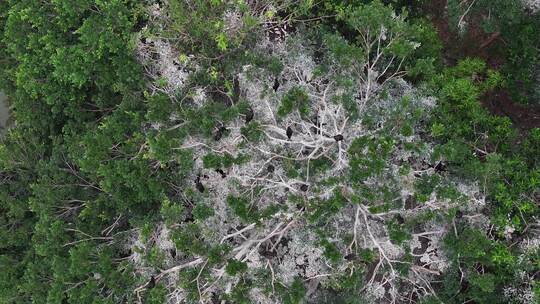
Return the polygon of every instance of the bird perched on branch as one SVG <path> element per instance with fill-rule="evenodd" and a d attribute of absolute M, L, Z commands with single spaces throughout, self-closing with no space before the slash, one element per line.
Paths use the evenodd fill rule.
<path fill-rule="evenodd" d="M 290 140 L 293 134 L 293 131 L 291 127 L 289 125 L 286 130 L 286 134 L 289 140 Z"/>
<path fill-rule="evenodd" d="M 245 115 L 245 123 L 247 124 L 253 119 L 254 115 L 253 109 L 250 107 L 248 107 L 248 108 Z"/>
<path fill-rule="evenodd" d="M 200 176 L 197 176 L 196 180 L 195 178 L 195 185 L 197 190 L 202 193 L 205 191 L 205 187 L 203 185 L 200 180 Z"/>

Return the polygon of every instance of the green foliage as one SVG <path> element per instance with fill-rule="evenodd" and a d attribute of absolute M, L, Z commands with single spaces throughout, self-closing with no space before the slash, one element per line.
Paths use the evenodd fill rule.
<path fill-rule="evenodd" d="M 179 287 L 185 291 L 185 303 L 195 303 L 200 302 L 200 295 L 198 289 L 197 279 L 199 275 L 199 269 L 195 268 L 189 268 L 182 271 L 179 276 Z M 201 272 L 201 278 L 205 274 L 205 270 Z"/>
<path fill-rule="evenodd" d="M 228 206 L 232 209 L 233 213 L 241 219 L 245 223 L 253 222 L 257 220 L 257 212 L 251 204 L 247 198 L 241 197 L 237 197 L 230 195 L 227 198 L 227 202 Z"/>
<path fill-rule="evenodd" d="M 234 157 L 226 152 L 223 156 L 213 153 L 207 153 L 203 158 L 203 164 L 205 168 L 219 169 L 220 168 L 230 168 L 233 164 L 239 165 L 247 160 L 247 156 L 241 155 L 236 156 L 238 157 Z"/>
<path fill-rule="evenodd" d="M 179 173 L 186 174 L 191 171 L 193 165 L 192 154 L 190 150 L 177 150 L 176 147 L 180 145 L 179 142 L 173 133 L 167 132 L 159 133 L 154 136 L 148 134 L 148 152 L 143 155 L 144 158 L 153 160 L 157 160 L 162 168 L 173 165 L 178 164 L 180 171 Z"/>
<path fill-rule="evenodd" d="M 241 280 L 237 285 L 236 283 L 230 294 L 227 294 L 224 298 L 232 303 L 246 304 L 250 304 L 251 303 L 251 299 L 249 297 L 249 292 L 252 286 L 251 285 L 249 281 L 245 281 Z"/>
<path fill-rule="evenodd" d="M 410 234 L 406 228 L 408 228 L 404 225 L 399 223 L 400 222 L 396 219 L 392 219 L 392 220 L 386 222 L 386 224 L 388 231 L 389 237 L 391 241 L 399 245 L 403 244 L 403 243 L 411 238 Z"/>
<path fill-rule="evenodd" d="M 309 97 L 302 87 L 295 86 L 288 91 L 283 97 L 280 105 L 277 112 L 278 116 L 283 117 L 289 114 L 294 110 L 298 110 L 302 119 L 308 116 L 310 111 L 309 106 Z"/>
<path fill-rule="evenodd" d="M 213 246 L 208 250 L 207 254 L 208 258 L 208 263 L 213 264 L 223 262 L 224 260 L 225 255 L 230 252 L 230 248 L 228 245 L 224 244 L 221 244 Z"/>
<path fill-rule="evenodd" d="M 206 102 L 202 107 L 196 108 L 186 107 L 179 111 L 180 118 L 185 122 L 181 125 L 185 126 L 180 130 L 184 136 L 190 134 L 199 134 L 209 138 L 213 136 L 218 128 L 224 127 L 235 118 L 239 117 L 243 110 L 245 104 L 239 103 L 233 106 L 228 106 L 222 102 L 213 101 L 215 102 Z M 226 136 L 226 133 L 221 136 Z"/>
<path fill-rule="evenodd" d="M 205 254 L 207 249 L 207 244 L 203 243 L 201 232 L 201 228 L 195 223 L 184 223 L 181 227 L 181 229 L 176 229 L 172 232 L 171 239 L 174 243 L 177 249 L 178 250 L 186 254 L 201 255 Z"/>
<path fill-rule="evenodd" d="M 524 224 L 539 211 L 528 197 L 538 189 L 537 177 L 538 163 L 532 160 L 531 156 L 537 149 L 537 130 L 532 130 L 527 139 L 516 145 L 516 133 L 508 119 L 491 116 L 480 104 L 478 100 L 482 93 L 493 88 L 501 82 L 500 77 L 497 73 L 487 70 L 483 62 L 476 60 L 464 60 L 455 67 L 445 70 L 442 75 L 435 79 L 440 98 L 432 128 L 432 135 L 441 141 L 441 145 L 436 148 L 435 159 L 442 157 L 448 161 L 450 170 L 461 175 L 481 182 L 489 201 L 493 204 L 489 210 L 493 221 L 501 233 L 507 227 L 523 230 Z M 499 303 L 503 301 L 496 291 L 512 282 L 514 271 L 519 271 L 519 265 L 516 255 L 506 244 L 488 239 L 481 231 L 465 229 L 456 235 L 449 234 L 445 242 L 447 251 L 452 259 L 452 268 L 445 274 L 443 288 L 440 293 L 450 304 L 470 300 L 481 303 Z M 469 288 L 463 292 L 461 285 L 462 272 L 466 272 Z M 441 195 L 456 199 L 460 199 L 453 191 L 443 191 Z"/>
<path fill-rule="evenodd" d="M 320 302 L 325 303 L 329 303 L 336 304 L 340 303 L 351 304 L 360 304 L 366 303 L 358 293 L 359 290 L 361 290 L 365 283 L 365 277 L 363 271 L 357 270 L 350 273 L 342 274 L 338 276 L 332 281 L 329 289 L 323 291 Z"/>
<path fill-rule="evenodd" d="M 451 303 L 455 303 L 458 301 L 473 300 L 479 302 L 484 302 L 503 303 L 501 297 L 495 291 L 511 282 L 514 271 L 518 271 L 519 267 L 509 249 L 501 243 L 489 239 L 480 231 L 467 228 L 458 231 L 458 236 L 450 233 L 445 239 L 445 248 L 452 262 L 452 266 L 451 270 L 447 272 L 444 279 L 446 288 L 440 294 L 445 296 L 442 300 L 455 297 L 455 293 L 461 289 L 460 276 L 462 275 L 457 272 L 465 272 L 466 278 L 470 284 L 468 289 L 460 292 L 456 299 L 452 299 Z M 456 272 L 458 265 L 461 269 Z"/>
<path fill-rule="evenodd" d="M 467 14 L 471 17 L 473 16 L 481 20 L 484 31 L 493 32 L 501 30 L 505 26 L 512 25 L 519 22 L 524 13 L 522 3 L 518 0 L 478 0 L 473 3 L 469 1 L 466 3 L 460 3 L 460 1 L 454 0 L 450 0 L 448 3 L 448 10 L 451 22 L 456 27 L 460 26 L 458 23 L 468 8 Z M 483 15 L 488 11 L 492 13 L 488 15 Z"/>
<path fill-rule="evenodd" d="M 540 151 L 540 128 L 533 128 L 530 132 L 524 141 L 520 148 L 519 152 L 525 161 L 530 167 L 534 167 L 538 168 L 540 164 L 540 160 L 536 157 Z M 533 184 L 537 185 L 536 180 Z"/>
<path fill-rule="evenodd" d="M 391 138 L 382 136 L 377 138 L 373 137 L 363 136 L 355 139 L 350 146 L 348 153 L 349 153 L 351 159 L 350 164 L 350 176 L 352 182 L 359 183 L 372 176 L 380 175 L 387 164 L 387 159 L 392 151 L 394 146 L 394 142 Z"/>
<path fill-rule="evenodd" d="M 276 290 L 280 295 L 283 304 L 299 304 L 304 302 L 304 298 L 307 290 L 304 284 L 300 278 L 296 278 L 291 285 L 287 287 L 280 285 L 276 285 Z"/>
<path fill-rule="evenodd" d="M 482 143 L 497 145 L 503 145 L 510 140 L 513 135 L 512 130 L 509 128 L 510 122 L 506 119 L 499 118 L 490 116 L 485 109 L 480 106 L 479 99 L 480 95 L 498 85 L 498 74 L 492 71 L 487 70 L 483 61 L 471 59 L 462 61 L 455 67 L 445 70 L 445 72 L 434 80 L 436 86 L 440 88 L 439 93 L 442 99 L 438 108 L 436 125 L 432 126 L 432 132 L 440 138 L 452 136 L 472 141 L 477 139 L 479 134 L 483 132 L 497 132 L 496 136 L 490 136 L 490 133 Z M 441 126 L 446 126 L 445 130 L 441 130 Z M 487 80 L 483 81 L 477 81 L 482 78 Z M 469 121 L 475 123 L 470 125 Z"/>
<path fill-rule="evenodd" d="M 488 293 L 492 293 L 495 289 L 495 281 L 496 281 L 493 274 L 487 274 L 481 275 L 477 274 L 473 274 L 470 279 L 471 285 L 475 287 L 473 288 L 477 288 L 482 292 Z"/>
<path fill-rule="evenodd" d="M 214 215 L 214 209 L 206 204 L 202 203 L 198 203 L 193 209 L 192 213 L 194 218 L 198 220 L 203 221 L 208 218 Z"/>
<path fill-rule="evenodd" d="M 164 199 L 161 206 L 161 214 L 164 219 L 166 224 L 170 226 L 177 222 L 182 216 L 184 212 L 184 208 L 182 205 L 173 203 L 168 199 Z"/>
<path fill-rule="evenodd" d="M 332 216 L 336 214 L 344 207 L 347 200 L 343 195 L 340 190 L 336 188 L 333 193 L 332 197 L 327 200 L 314 200 L 309 202 L 310 207 L 311 211 L 309 216 L 309 220 L 315 223 L 328 221 Z"/>
<path fill-rule="evenodd" d="M 152 304 L 159 304 L 165 302 L 167 294 L 167 291 L 164 285 L 160 283 L 155 286 L 155 287 L 151 289 L 146 298 L 146 302 Z"/>
<path fill-rule="evenodd" d="M 344 21 L 346 25 L 357 32 L 357 45 L 363 48 L 364 53 L 374 51 L 367 48 L 367 43 L 376 42 L 381 29 L 385 28 L 385 35 L 392 38 L 391 42 L 378 43 L 377 51 L 382 55 L 402 60 L 405 68 L 413 76 L 425 75 L 430 77 L 434 71 L 434 66 L 438 59 L 441 47 L 433 26 L 421 21 L 414 22 L 408 20 L 408 11 L 396 12 L 391 5 L 385 5 L 381 0 L 375 0 L 365 4 L 355 5 L 346 10 L 339 10 L 337 19 Z M 376 60 L 370 56 L 368 63 L 381 71 L 387 71 L 384 67 L 388 63 L 384 60 Z M 392 67 L 399 70 L 401 64 Z"/>
<path fill-rule="evenodd" d="M 510 44 L 504 47 L 508 63 L 504 65 L 501 71 L 506 77 L 507 87 L 515 100 L 525 104 L 538 105 L 540 96 L 538 71 L 540 66 L 540 39 L 537 34 L 537 30 L 540 25 L 540 13 L 530 16 L 524 15 L 524 20 L 517 24 L 505 25 L 502 29 L 502 35 Z"/>
<path fill-rule="evenodd" d="M 256 143 L 260 142 L 263 138 L 264 134 L 262 130 L 262 126 L 257 122 L 251 122 L 245 126 L 241 127 L 241 133 L 247 140 L 251 142 Z"/>
<path fill-rule="evenodd" d="M 234 276 L 240 273 L 247 271 L 247 263 L 232 259 L 227 262 L 227 264 L 225 268 L 226 273 L 231 276 Z"/>
<path fill-rule="evenodd" d="M 12 231 L 1 231 L 1 261 L 13 264 L 3 268 L 17 270 L 10 278 L 2 281 L 0 299 L 4 303 L 47 302 L 98 303 L 130 301 L 133 282 L 129 268 L 118 259 L 122 254 L 116 239 L 102 231 L 112 226 L 122 231 L 130 228 L 125 216 L 135 219 L 141 215 L 137 212 L 158 205 L 162 192 L 146 162 L 138 160 L 131 163 L 124 160 L 134 156 L 144 140 L 138 130 L 144 107 L 134 107 L 140 100 L 138 95 L 143 84 L 142 69 L 133 57 L 132 32 L 140 18 L 137 1 L 84 1 L 55 1 L 46 5 L 33 1 L 3 1 L 0 7 L 0 79 L 2 90 L 8 94 L 16 123 L 5 136 L 2 143 L 1 176 L 10 183 L 0 186 L 2 218 L 2 230 L 8 228 Z"/>
<path fill-rule="evenodd" d="M 164 254 L 160 249 L 156 247 L 153 247 L 147 252 L 146 261 L 150 267 L 158 268 L 162 268 L 164 264 Z"/>
<path fill-rule="evenodd" d="M 324 249 L 324 255 L 330 262 L 335 263 L 339 262 L 342 258 L 342 256 L 339 250 L 336 246 L 336 245 L 325 239 L 321 240 L 321 245 Z"/>
<path fill-rule="evenodd" d="M 441 179 L 439 175 L 433 174 L 435 175 L 425 175 L 415 181 L 415 199 L 420 202 L 424 202 L 428 201 L 431 195 L 439 185 Z"/>
<path fill-rule="evenodd" d="M 374 262 L 376 260 L 377 256 L 376 252 L 373 250 L 367 249 L 361 249 L 358 255 L 361 260 L 361 261 L 367 264 Z"/>
<path fill-rule="evenodd" d="M 413 184 L 416 202 L 425 202 L 435 192 L 438 199 L 464 203 L 461 194 L 444 177 L 467 178 L 479 184 L 488 202 L 485 211 L 496 226 L 488 237 L 484 232 L 464 227 L 455 207 L 445 214 L 455 228 L 444 238 L 445 253 L 451 264 L 436 287 L 439 299 L 446 303 L 501 303 L 500 289 L 509 286 L 521 286 L 517 275 L 535 276 L 539 265 L 538 253 L 522 253 L 502 239 L 504 228 L 515 228 L 521 238 L 538 216 L 538 190 L 540 186 L 540 129 L 534 129 L 520 138 L 508 119 L 489 115 L 478 101 L 482 94 L 502 85 L 527 102 L 536 90 L 538 58 L 538 21 L 515 10 L 517 1 L 478 1 L 471 12 L 486 18 L 486 31 L 499 31 L 507 44 L 507 65 L 499 72 L 489 70 L 483 62 L 470 58 L 437 74 L 441 46 L 433 27 L 420 18 L 411 19 L 406 7 L 418 18 L 420 1 L 335 0 L 271 2 L 262 6 L 244 1 L 171 0 L 160 4 L 162 16 L 148 15 L 148 2 L 125 0 L 60 0 L 54 1 L 8 0 L 0 2 L 0 88 L 8 94 L 15 122 L 3 136 L 0 151 L 0 303 L 163 303 L 173 287 L 183 288 L 188 303 L 200 301 L 200 282 L 217 284 L 212 270 L 223 267 L 228 276 L 238 276 L 229 294 L 215 296 L 230 303 L 251 303 L 250 291 L 261 278 L 271 278 L 268 270 L 248 269 L 247 263 L 234 259 L 236 244 L 210 241 L 219 238 L 206 222 L 216 214 L 207 194 L 193 191 L 194 159 L 201 157 L 205 169 L 225 169 L 244 164 L 252 155 L 209 152 L 196 155 L 181 146 L 187 138 L 205 136 L 201 146 L 213 151 L 220 140 L 239 131 L 249 143 L 242 142 L 242 148 L 263 140 L 263 126 L 255 120 L 239 126 L 238 121 L 248 113 L 248 104 L 242 100 L 238 73 L 249 66 L 269 77 L 281 77 L 284 59 L 264 54 L 258 43 L 271 25 L 291 24 L 297 36 L 308 34 L 317 65 L 316 80 L 330 81 L 337 95 L 332 101 L 345 107 L 351 121 L 361 121 L 368 135 L 354 139 L 348 147 L 350 170 L 345 175 L 310 184 L 310 195 L 290 195 L 286 203 L 276 202 L 263 209 L 254 204 L 261 188 L 226 198 L 228 209 L 244 224 L 262 222 L 282 211 L 294 211 L 296 223 L 309 222 L 309 229 L 317 228 L 325 258 L 336 265 L 347 260 L 352 272 L 331 277 L 322 293 L 327 303 L 360 303 L 366 266 L 377 261 L 377 251 L 358 248 L 353 258 L 341 256 L 341 243 L 327 238 L 326 230 L 348 203 L 365 203 L 373 213 L 401 209 L 394 180 L 389 174 L 393 152 L 403 149 L 416 157 L 425 148 L 420 144 L 399 141 L 417 134 L 424 140 L 437 142 L 433 162 L 444 164 L 446 172 L 420 176 Z M 383 109 L 377 105 L 364 112 L 357 107 L 358 77 L 364 76 L 366 64 L 379 71 L 386 66 L 415 83 L 430 78 L 431 92 L 439 99 L 432 114 L 423 112 L 407 97 Z M 147 42 L 167 38 L 190 73 L 184 87 L 170 96 L 160 92 L 167 81 L 163 75 L 150 85 L 135 57 L 140 38 Z M 180 270 L 177 285 L 164 286 L 163 281 L 139 293 L 141 267 L 165 272 L 171 261 L 189 260 L 194 257 L 208 258 L 205 263 Z M 385 221 L 390 240 L 402 246 L 411 237 L 410 230 L 426 222 L 442 221 L 444 215 L 427 211 L 404 220 L 398 217 Z M 281 119 L 297 110 L 303 120 L 312 114 L 308 87 L 294 86 L 283 96 L 277 112 Z M 284 303 L 306 303 L 306 278 L 297 278 L 288 286 L 272 279 L 276 299 Z M 288 177 L 303 180 L 307 171 L 301 162 L 283 158 L 281 164 Z M 176 249 L 171 254 L 156 244 L 156 230 L 164 222 Z M 310 161 L 310 178 L 314 180 L 334 165 L 331 156 Z M 407 276 L 413 257 L 408 251 L 395 269 Z M 375 100 L 386 106 L 394 97 L 391 88 L 385 88 Z M 420 120 L 430 121 L 431 135 L 423 134 Z M 317 198 L 323 187 L 334 187 L 330 197 Z M 208 100 L 201 104 L 193 101 L 201 88 Z M 406 177 L 412 168 L 406 164 L 399 172 Z M 384 130 L 378 130 L 379 117 L 386 121 Z M 368 182 L 374 177 L 385 181 L 374 185 Z M 142 257 L 142 265 L 131 260 L 134 255 Z M 449 1 L 450 10 L 456 9 L 455 1 Z M 377 39 L 383 28 L 385 39 Z"/>
<path fill-rule="evenodd" d="M 533 193 L 538 186 L 535 182 L 538 168 L 536 163 L 527 164 L 529 155 L 522 157 L 520 145 L 514 144 L 516 140 L 516 132 L 507 118 L 496 117 L 491 115 L 480 105 L 479 98 L 481 94 L 487 90 L 494 88 L 500 81 L 497 73 L 487 70 L 484 63 L 478 60 L 469 59 L 459 63 L 456 67 L 449 68 L 434 80 L 440 89 L 437 93 L 441 96 L 433 124 L 432 133 L 442 144 L 436 148 L 435 159 L 442 157 L 452 164 L 451 169 L 460 175 L 482 181 L 484 188 L 488 190 L 488 197 L 497 205 L 492 210 L 493 219 L 501 230 L 507 225 L 522 229 L 525 220 L 538 210 L 527 197 L 527 193 Z M 535 141 L 537 131 L 532 131 L 530 137 L 530 141 Z M 525 141 L 523 151 L 528 151 L 529 141 Z"/>
<path fill-rule="evenodd" d="M 332 167 L 332 163 L 331 159 L 326 158 L 316 158 L 318 159 L 311 160 L 309 164 L 310 175 L 315 176 L 322 174 Z"/>
<path fill-rule="evenodd" d="M 515 0 L 491 0 L 465 1 L 451 0 L 448 4 L 448 12 L 451 25 L 457 30 L 458 26 L 462 28 L 461 33 L 469 30 L 467 23 L 475 24 L 479 23 L 483 30 L 488 33 L 497 33 L 506 43 L 497 45 L 490 51 L 496 56 L 504 56 L 506 61 L 501 70 L 507 80 L 508 88 L 515 100 L 527 104 L 537 104 L 539 95 L 538 86 L 538 69 L 540 62 L 539 50 L 540 39 L 535 30 L 540 24 L 540 12 L 533 13 L 526 10 L 523 1 Z"/>
<path fill-rule="evenodd" d="M 210 58 L 218 56 L 223 53 L 239 49 L 246 42 L 256 29 L 256 20 L 254 16 L 251 16 L 246 4 L 234 5 L 236 4 L 228 1 L 214 1 L 198 0 L 191 4 L 186 3 L 180 0 L 173 0 L 168 3 L 167 11 L 170 16 L 170 23 L 167 30 L 173 36 L 181 37 L 177 44 L 185 54 L 199 54 Z M 223 20 L 225 12 L 234 8 L 239 9 L 243 14 L 241 22 L 243 26 L 234 33 L 228 32 Z"/>

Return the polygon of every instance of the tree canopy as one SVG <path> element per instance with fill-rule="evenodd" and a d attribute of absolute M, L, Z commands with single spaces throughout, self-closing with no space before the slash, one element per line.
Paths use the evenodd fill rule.
<path fill-rule="evenodd" d="M 0 140 L 0 303 L 490 303 L 533 303 L 540 300 L 540 128 L 533 115 L 539 112 L 539 10 L 518 1 L 452 1 L 440 8 L 430 1 L 350 0 L 346 1 L 112 0 L 8 0 L 0 2 L 0 90 L 6 94 L 12 120 Z M 476 48 L 477 56 L 455 58 L 451 48 Z M 498 97 L 509 107 L 498 112 L 489 106 Z M 481 44 L 465 37 L 487 37 Z M 445 14 L 432 15 L 441 8 Z"/>

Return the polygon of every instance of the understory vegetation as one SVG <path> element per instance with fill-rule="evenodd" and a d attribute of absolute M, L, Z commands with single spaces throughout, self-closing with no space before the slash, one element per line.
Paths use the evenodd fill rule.
<path fill-rule="evenodd" d="M 13 121 L 0 140 L 0 303 L 422 303 L 520 303 L 540 303 L 540 125 L 523 125 L 509 117 L 490 112 L 485 101 L 504 91 L 524 111 L 540 114 L 540 2 L 509 0 L 434 1 L 366 0 L 265 0 L 6 0 L 0 2 L 0 90 L 7 95 Z M 468 36 L 487 35 L 476 56 L 455 56 L 442 35 L 447 30 L 463 44 Z M 433 2 L 443 2 L 444 16 L 431 15 Z"/>

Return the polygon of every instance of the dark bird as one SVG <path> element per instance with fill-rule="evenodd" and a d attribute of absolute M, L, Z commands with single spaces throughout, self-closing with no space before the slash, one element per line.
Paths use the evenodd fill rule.
<path fill-rule="evenodd" d="M 275 91 L 277 91 L 280 85 L 280 84 L 277 78 L 276 77 L 274 82 L 273 89 Z"/>
<path fill-rule="evenodd" d="M 339 134 L 334 136 L 333 137 L 336 142 L 342 141 L 344 139 L 343 135 Z"/>
<path fill-rule="evenodd" d="M 319 64 L 322 63 L 324 54 L 320 48 L 316 48 L 313 55 L 315 63 Z"/>
<path fill-rule="evenodd" d="M 318 118 L 318 114 L 315 114 L 311 120 L 311 121 L 313 125 L 310 129 L 311 132 L 316 134 L 320 134 L 321 132 L 321 128 L 320 130 L 321 125 Z"/>
<path fill-rule="evenodd" d="M 231 106 L 233 103 L 232 93 L 231 96 L 223 91 L 223 88 L 214 87 L 214 88 L 209 89 L 208 93 L 212 101 L 216 103 L 221 103 L 227 106 Z"/>
<path fill-rule="evenodd" d="M 147 289 L 151 289 L 155 287 L 156 284 L 154 276 L 151 276 L 150 280 L 147 285 Z"/>
<path fill-rule="evenodd" d="M 302 152 L 302 155 L 307 156 L 311 154 L 313 152 L 314 148 L 310 147 L 304 147 L 301 152 Z"/>
<path fill-rule="evenodd" d="M 142 30 L 147 23 L 147 21 L 142 18 L 140 18 L 138 22 L 135 24 L 134 29 L 138 30 L 136 31 L 138 32 Z"/>
<path fill-rule="evenodd" d="M 219 141 L 222 138 L 223 134 L 228 130 L 223 126 L 224 125 L 220 126 L 216 132 L 215 131 L 214 137 L 213 137 L 215 141 Z"/>
<path fill-rule="evenodd" d="M 366 76 L 369 72 L 369 69 L 367 64 L 366 63 L 363 67 L 363 71 Z"/>
<path fill-rule="evenodd" d="M 215 170 L 217 173 L 220 173 L 222 178 L 225 178 L 227 176 L 226 173 L 221 169 L 219 168 Z"/>
<path fill-rule="evenodd" d="M 293 132 L 292 128 L 289 125 L 286 130 L 286 134 L 289 140 L 291 139 Z"/>
<path fill-rule="evenodd" d="M 197 176 L 196 180 L 195 181 L 195 185 L 197 190 L 202 193 L 206 190 L 205 189 L 201 182 L 200 181 L 200 176 Z"/>
<path fill-rule="evenodd" d="M 304 192 L 306 192 L 308 190 L 309 186 L 307 184 L 303 184 L 300 186 L 300 190 Z"/>
<path fill-rule="evenodd" d="M 436 173 L 437 171 L 438 173 L 446 171 L 446 164 L 442 162 L 439 162 L 433 167 Z"/>
<path fill-rule="evenodd" d="M 344 257 L 347 261 L 352 261 L 357 259 L 358 257 L 357 258 L 356 254 L 352 253 L 349 254 Z"/>
<path fill-rule="evenodd" d="M 254 115 L 253 109 L 250 107 L 249 106 L 245 115 L 245 122 L 246 124 L 250 122 L 253 119 Z"/>
<path fill-rule="evenodd" d="M 274 166 L 270 164 L 269 166 L 268 164 L 267 171 L 267 172 L 271 173 L 274 172 L 275 168 Z"/>
<path fill-rule="evenodd" d="M 233 103 L 237 103 L 239 101 L 240 95 L 240 86 L 239 82 L 238 77 L 235 77 L 233 81 L 233 92 L 232 97 Z"/>
<path fill-rule="evenodd" d="M 263 256 L 268 259 L 272 259 L 276 257 L 277 256 L 277 252 L 274 250 L 268 249 L 264 247 L 266 246 L 260 246 L 259 250 L 259 254 L 262 256 Z"/>

